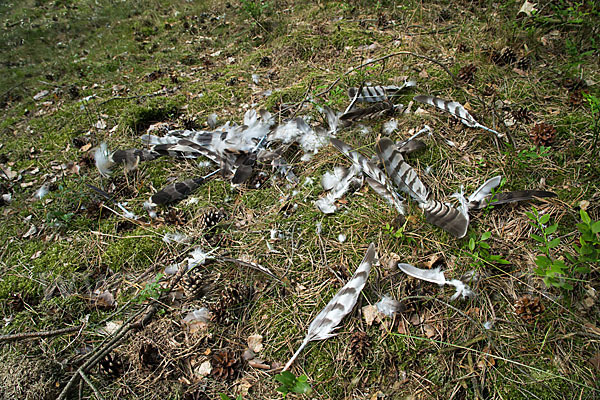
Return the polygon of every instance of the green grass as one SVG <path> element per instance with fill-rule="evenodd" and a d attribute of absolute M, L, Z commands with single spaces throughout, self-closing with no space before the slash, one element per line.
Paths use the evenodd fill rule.
<path fill-rule="evenodd" d="M 273 284 L 257 272 L 224 263 L 207 267 L 216 298 L 167 301 L 151 327 L 131 335 L 115 349 L 130 365 L 119 380 L 89 372 L 104 398 L 187 398 L 192 392 L 216 399 L 219 393 L 237 395 L 243 385 L 205 377 L 195 386 L 179 366 L 205 361 L 208 353 L 225 347 L 243 353 L 248 335 L 263 334 L 265 349 L 259 356 L 272 366 L 286 362 L 305 335 L 309 322 L 345 282 L 337 276 L 354 271 L 370 241 L 375 243 L 382 262 L 373 270 L 359 306 L 376 303 L 384 293 L 401 300 L 421 294 L 431 299 L 399 317 L 406 335 L 397 335 L 400 325 L 367 325 L 358 307 L 341 325 L 338 337 L 310 344 L 293 367 L 295 375 L 307 374 L 316 399 L 371 398 L 379 391 L 390 398 L 532 398 L 563 398 L 565 392 L 592 399 L 599 389 L 590 359 L 598 353 L 597 332 L 585 324 L 598 321 L 597 307 L 584 308 L 589 288 L 598 288 L 598 265 L 568 292 L 547 288 L 533 272 L 532 261 L 537 253 L 525 213 L 530 205 L 509 206 L 473 215 L 469 235 L 492 232 L 490 254 L 500 254 L 512 263 L 506 268 L 480 264 L 476 299 L 445 305 L 452 291 L 414 282 L 386 264 L 394 252 L 402 261 L 420 265 L 438 254 L 448 278 L 457 278 L 472 268 L 466 239 L 457 240 L 427 223 L 416 204 L 410 199 L 405 232 L 398 238 L 384 229 L 397 215 L 367 187 L 345 197 L 336 215 L 324 216 L 312 203 L 322 195 L 319 179 L 325 171 L 350 162 L 329 145 L 307 162 L 294 146 L 284 154 L 301 180 L 295 188 L 273 173 L 261 189 L 235 188 L 221 179 L 211 180 L 194 194 L 198 201 L 174 206 L 185 222 L 180 224 L 161 209 L 157 222 L 147 218 L 141 204 L 171 179 L 184 179 L 213 170 L 165 157 L 143 165 L 126 177 L 118 168 L 108 180 L 83 163 L 84 154 L 73 139 L 85 137 L 93 147 L 105 141 L 111 149 L 140 147 L 139 136 L 156 121 L 178 124 L 191 117 L 202 130 L 209 114 L 240 123 L 247 108 L 264 108 L 285 120 L 277 111 L 313 96 L 298 115 L 311 115 L 315 124 L 323 120 L 314 106 L 347 107 L 347 87 L 363 84 L 399 84 L 407 77 L 419 80 L 415 94 L 429 93 L 465 103 L 481 123 L 509 133 L 515 143 L 498 146 L 490 134 L 462 126 L 426 105 L 426 113 L 397 116 L 399 128 L 391 137 L 398 140 L 426 123 L 434 129 L 426 150 L 406 157 L 435 195 L 444 200 L 463 185 L 468 194 L 491 176 L 503 174 L 507 190 L 536 188 L 556 191 L 559 200 L 535 204 L 560 224 L 561 252 L 569 251 L 577 237 L 580 200 L 589 200 L 588 211 L 594 221 L 600 219 L 597 197 L 600 174 L 593 149 L 593 116 L 587 104 L 570 104 L 571 93 L 564 79 L 580 77 L 598 83 L 598 7 L 592 2 L 552 2 L 532 18 L 516 15 L 522 2 L 460 2 L 450 8 L 443 2 L 244 1 L 231 3 L 148 0 L 136 3 L 98 0 L 40 2 L 31 0 L 0 4 L 0 163 L 21 175 L 18 180 L 0 180 L 14 201 L 0 208 L 0 312 L 6 323 L 2 335 L 78 325 L 89 314 L 89 321 L 80 334 L 13 342 L 0 350 L 8 368 L 0 368 L 0 397 L 38 397 L 64 385 L 72 373 L 55 365 L 80 366 L 79 349 L 98 346 L 98 329 L 109 321 L 124 320 L 136 310 L 139 293 L 168 265 L 183 261 L 190 247 L 212 248 L 199 222 L 206 209 L 223 207 L 230 218 L 217 228 L 222 255 L 252 259 L 284 277 L 285 286 Z M 234 282 L 255 286 L 255 295 L 232 325 L 209 324 L 207 335 L 186 333 L 180 322 L 189 310 L 214 305 L 224 287 Z M 455 74 L 470 62 L 478 67 L 472 85 L 456 82 L 435 63 L 408 55 L 392 57 L 344 76 L 350 68 L 397 51 L 408 51 L 439 60 Z M 131 226 L 106 210 L 100 215 L 89 210 L 101 199 L 86 184 L 102 188 L 142 218 Z M 253 386 L 243 398 L 276 398 L 274 376 L 245 365 L 241 377 Z M 385 120 L 366 122 L 373 130 L 363 135 L 355 126 L 341 130 L 338 136 L 370 157 Z M 524 323 L 514 312 L 514 301 L 525 293 L 540 297 L 546 309 L 533 325 Z M 137 350 L 143 341 L 163 345 L 165 360 L 163 375 L 144 369 Z M 523 74 L 490 61 L 492 54 L 506 46 L 531 59 L 531 68 Z M 528 137 L 534 123 L 546 122 L 558 128 L 555 143 L 542 155 Z M 372 346 L 364 359 L 354 360 L 347 345 L 352 332 L 367 331 Z M 98 309 L 88 298 L 95 292 L 111 291 L 123 310 Z M 531 110 L 533 120 L 506 127 L 501 123 L 519 106 Z M 450 344 L 462 344 L 481 334 L 484 322 L 494 322 L 485 339 L 465 349 L 443 350 Z M 168 245 L 160 239 L 165 232 L 183 232 L 192 238 L 189 245 Z M 52 190 L 42 201 L 31 198 L 44 182 L 53 182 Z M 484 362 L 482 352 L 495 355 L 495 363 Z M 598 98 L 597 83 L 584 89 Z M 433 327 L 436 334 L 428 338 L 423 324 Z M 38 101 L 32 98 L 44 89 L 50 93 Z M 339 82 L 323 95 L 317 96 L 339 77 Z M 105 130 L 94 127 L 98 120 L 107 122 Z M 272 228 L 285 237 L 271 240 Z M 252 73 L 261 76 L 259 85 L 252 84 Z M 159 70 L 164 74 L 154 80 L 148 77 Z M 423 323 L 410 323 L 416 312 Z M 284 212 L 284 201 L 296 208 Z M 375 50 L 359 49 L 376 42 Z M 412 92 L 399 101 L 409 104 Z M 37 233 L 23 237 L 35 225 Z"/>

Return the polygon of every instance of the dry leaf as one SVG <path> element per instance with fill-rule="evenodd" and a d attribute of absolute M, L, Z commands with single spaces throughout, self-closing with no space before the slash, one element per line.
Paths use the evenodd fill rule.
<path fill-rule="evenodd" d="M 371 305 L 367 305 L 362 308 L 362 310 L 363 316 L 367 325 L 367 326 L 371 326 L 375 320 L 378 316 L 379 312 L 376 307 L 377 306 Z"/>
<path fill-rule="evenodd" d="M 248 342 L 248 346 L 254 353 L 258 353 L 263 349 L 263 345 L 262 343 L 263 339 L 263 335 L 255 334 L 257 335 L 252 335 L 248 337 L 247 344 Z"/>
<path fill-rule="evenodd" d="M 530 2 L 526 0 L 523 4 L 518 13 L 517 12 L 517 16 L 522 13 L 524 13 L 529 17 L 531 17 L 533 12 L 537 12 L 537 10 L 535 7 L 537 3 L 530 3 Z"/>
<path fill-rule="evenodd" d="M 423 327 L 423 331 L 425 334 L 427 338 L 431 338 L 435 336 L 436 336 L 436 331 L 433 326 L 428 324 L 424 324 Z"/>

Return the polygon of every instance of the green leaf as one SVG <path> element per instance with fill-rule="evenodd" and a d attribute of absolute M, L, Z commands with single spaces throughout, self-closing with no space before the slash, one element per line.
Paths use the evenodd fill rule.
<path fill-rule="evenodd" d="M 480 242 L 482 243 L 479 243 L 480 247 L 483 249 L 490 249 L 490 245 L 484 242 Z"/>
<path fill-rule="evenodd" d="M 221 393 L 219 393 L 219 395 L 221 399 L 222 400 L 231 400 L 230 397 L 225 394 Z"/>
<path fill-rule="evenodd" d="M 550 218 L 550 214 L 545 214 L 541 216 L 539 220 L 540 223 L 545 225 L 546 224 L 549 222 Z"/>
<path fill-rule="evenodd" d="M 583 266 L 579 266 L 579 267 L 574 268 L 575 272 L 583 274 L 587 274 L 591 272 L 591 269 L 589 267 Z"/>
<path fill-rule="evenodd" d="M 305 382 L 302 382 L 298 381 L 292 390 L 295 393 L 300 393 L 298 394 L 306 393 L 310 392 L 312 390 L 309 384 Z"/>
<path fill-rule="evenodd" d="M 556 247 L 560 244 L 560 238 L 556 238 L 552 240 L 548 243 L 548 249 Z"/>
<path fill-rule="evenodd" d="M 591 229 L 592 233 L 596 234 L 600 232 L 600 221 L 596 221 L 591 225 Z"/>
<path fill-rule="evenodd" d="M 581 219 L 585 224 L 589 225 L 591 221 L 591 219 L 588 214 L 585 210 L 581 209 L 580 212 Z"/>
<path fill-rule="evenodd" d="M 537 220 L 535 216 L 530 212 L 525 212 L 526 216 L 530 219 L 534 221 L 536 221 Z"/>
<path fill-rule="evenodd" d="M 485 241 L 489 239 L 491 236 L 491 232 L 487 231 L 489 232 L 484 232 L 481 236 L 481 241 Z"/>
<path fill-rule="evenodd" d="M 573 287 L 570 283 L 564 282 L 562 284 L 562 288 L 566 290 L 572 290 L 573 288 Z"/>
<path fill-rule="evenodd" d="M 548 226 L 545 230 L 546 235 L 550 235 L 556 232 L 558 227 L 558 224 L 555 224 Z"/>
<path fill-rule="evenodd" d="M 291 372 L 287 371 L 283 371 L 283 372 L 279 374 L 274 376 L 274 379 L 282 384 L 290 387 L 294 385 L 296 378 Z"/>
<path fill-rule="evenodd" d="M 546 242 L 544 238 L 536 234 L 531 234 L 531 238 L 541 243 L 545 243 Z"/>
<path fill-rule="evenodd" d="M 472 237 L 469 239 L 468 248 L 472 251 L 474 251 L 475 247 L 475 242 L 473 238 Z"/>
<path fill-rule="evenodd" d="M 551 266 L 552 265 L 552 261 L 546 256 L 540 255 L 541 256 L 537 256 L 535 260 L 536 265 L 537 265 L 542 268 L 547 268 Z"/>

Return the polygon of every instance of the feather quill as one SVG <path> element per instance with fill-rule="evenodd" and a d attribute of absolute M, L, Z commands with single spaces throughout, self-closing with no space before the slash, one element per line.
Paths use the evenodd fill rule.
<path fill-rule="evenodd" d="M 456 292 L 451 298 L 452 301 L 462 295 L 463 299 L 467 297 L 473 297 L 474 293 L 470 288 L 470 287 L 461 281 L 456 279 L 450 280 L 446 280 L 444 273 L 439 267 L 434 269 L 426 270 L 417 268 L 409 264 L 402 263 L 398 263 L 398 268 L 408 275 L 415 278 L 440 285 L 450 285 L 456 287 Z"/>
<path fill-rule="evenodd" d="M 429 104 L 435 107 L 448 112 L 460 120 L 464 124 L 469 127 L 482 129 L 494 133 L 499 138 L 503 138 L 504 135 L 477 122 L 459 102 L 445 100 L 434 96 L 424 95 L 419 95 L 414 97 L 414 100 L 425 104 Z"/>
<path fill-rule="evenodd" d="M 371 187 L 393 207 L 401 214 L 404 215 L 405 211 L 402 199 L 396 192 L 388 179 L 383 172 L 366 158 L 345 143 L 335 138 L 331 138 L 331 143 L 341 152 L 345 155 L 369 177 L 367 181 Z"/>
<path fill-rule="evenodd" d="M 328 303 L 325 307 L 315 318 L 308 327 L 308 332 L 300 346 L 285 366 L 283 370 L 287 370 L 307 344 L 311 341 L 327 339 L 335 335 L 333 332 L 341 322 L 344 317 L 351 312 L 355 305 L 361 292 L 366 284 L 372 264 L 376 261 L 375 245 L 371 243 L 365 256 L 353 276 L 346 284 Z"/>
<path fill-rule="evenodd" d="M 491 191 L 500 185 L 502 179 L 503 178 L 499 175 L 488 180 L 472 193 L 467 199 L 469 203 L 469 208 L 473 208 L 472 204 L 480 203 L 483 199 L 489 195 L 490 195 Z"/>

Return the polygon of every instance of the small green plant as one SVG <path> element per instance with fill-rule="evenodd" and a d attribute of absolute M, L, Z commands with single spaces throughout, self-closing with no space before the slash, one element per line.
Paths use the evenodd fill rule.
<path fill-rule="evenodd" d="M 538 147 L 532 146 L 528 149 L 524 149 L 519 151 L 517 155 L 517 160 L 521 166 L 525 166 L 530 167 L 533 165 L 537 164 L 537 162 L 550 155 L 550 147 L 546 147 L 542 146 Z"/>
<path fill-rule="evenodd" d="M 165 289 L 161 287 L 159 283 L 160 279 L 165 275 L 159 272 L 156 277 L 154 281 L 148 282 L 142 290 L 138 295 L 135 301 L 139 304 L 144 302 L 150 299 L 157 299 L 160 295 Z"/>
<path fill-rule="evenodd" d="M 573 287 L 567 280 L 568 279 L 569 269 L 564 260 L 558 258 L 554 253 L 553 249 L 560 245 L 560 237 L 553 237 L 558 228 L 558 224 L 548 225 L 550 218 L 549 214 L 540 214 L 536 208 L 532 206 L 532 212 L 525 212 L 530 221 L 531 225 L 539 229 L 543 236 L 535 234 L 531 234 L 531 238 L 539 243 L 539 249 L 543 254 L 536 257 L 535 262 L 537 266 L 534 271 L 537 275 L 542 277 L 547 287 L 553 286 L 562 288 L 570 291 Z"/>
<path fill-rule="evenodd" d="M 231 400 L 231 398 L 225 394 L 221 393 L 219 393 L 220 399 L 223 400 Z M 235 399 L 236 400 L 243 400 L 242 395 L 238 395 Z"/>
<path fill-rule="evenodd" d="M 282 385 L 277 388 L 277 391 L 283 394 L 283 398 L 287 398 L 288 393 L 307 394 L 313 390 L 307 382 L 307 375 L 302 375 L 297 377 L 289 371 L 284 371 L 279 374 L 274 376 L 274 379 Z"/>
<path fill-rule="evenodd" d="M 598 138 L 600 134 L 600 98 L 597 97 L 589 93 L 584 93 L 583 95 L 589 106 L 591 115 L 592 115 L 594 140 L 593 139 L 592 151 L 595 152 Z"/>
<path fill-rule="evenodd" d="M 600 231 L 600 221 L 593 221 L 585 210 L 581 209 L 580 212 L 582 223 L 576 225 L 580 233 L 579 243 L 580 245 L 575 244 L 574 248 L 577 253 L 577 259 L 570 256 L 568 256 L 569 260 L 576 265 L 575 271 L 581 273 L 589 273 L 590 271 L 589 265 L 597 264 L 600 263 L 600 239 L 599 235 Z"/>
<path fill-rule="evenodd" d="M 501 264 L 506 265 L 511 263 L 499 255 L 490 254 L 491 247 L 487 242 L 491 236 L 491 232 L 485 232 L 477 239 L 476 235 L 471 235 L 467 244 L 468 254 L 471 258 L 470 266 L 475 269 L 481 268 L 487 265 Z"/>

